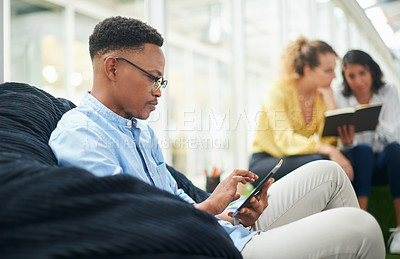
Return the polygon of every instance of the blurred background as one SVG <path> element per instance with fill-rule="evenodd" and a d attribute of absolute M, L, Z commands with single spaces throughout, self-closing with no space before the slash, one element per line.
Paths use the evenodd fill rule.
<path fill-rule="evenodd" d="M 388 82 L 400 87 L 400 1 L 377 0 L 146 0 L 1 0 L 0 41 L 1 45 L 0 80 L 25 82 L 41 88 L 58 97 L 67 98 L 78 104 L 86 91 L 92 88 L 92 71 L 88 48 L 88 38 L 97 22 L 109 16 L 121 15 L 142 19 L 159 30 L 166 40 L 163 48 L 166 56 L 166 76 L 170 82 L 163 94 L 162 101 L 149 120 L 155 130 L 167 161 L 200 186 L 204 185 L 203 169 L 211 170 L 217 166 L 228 172 L 235 168 L 247 168 L 259 110 L 266 89 L 277 75 L 281 51 L 291 41 L 302 35 L 312 39 L 321 39 L 332 45 L 341 58 L 347 50 L 357 48 L 368 52 L 381 66 Z M 341 84 L 340 63 L 339 59 L 336 74 L 332 87 Z"/>

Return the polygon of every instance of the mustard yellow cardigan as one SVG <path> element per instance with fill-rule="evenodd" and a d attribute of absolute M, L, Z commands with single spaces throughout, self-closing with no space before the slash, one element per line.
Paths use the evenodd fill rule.
<path fill-rule="evenodd" d="M 298 93 L 294 83 L 278 81 L 269 87 L 259 115 L 259 122 L 253 146 L 253 153 L 265 152 L 273 156 L 278 157 L 315 153 L 317 153 L 321 143 L 326 143 L 336 145 L 337 137 L 327 137 L 321 138 L 322 131 L 324 126 L 326 106 L 322 98 L 318 94 L 314 101 L 313 113 L 312 120 L 307 125 L 303 116 L 298 98 Z"/>

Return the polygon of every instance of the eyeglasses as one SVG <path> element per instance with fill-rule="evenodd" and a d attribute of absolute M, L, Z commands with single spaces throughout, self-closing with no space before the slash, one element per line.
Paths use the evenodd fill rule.
<path fill-rule="evenodd" d="M 126 59 L 121 57 L 114 57 L 118 60 L 122 60 L 126 62 L 140 70 L 145 73 L 152 79 L 154 83 L 152 87 L 152 91 L 155 92 L 159 89 L 165 89 L 169 81 L 162 76 L 157 77 L 148 72 L 142 68 L 133 63 Z"/>

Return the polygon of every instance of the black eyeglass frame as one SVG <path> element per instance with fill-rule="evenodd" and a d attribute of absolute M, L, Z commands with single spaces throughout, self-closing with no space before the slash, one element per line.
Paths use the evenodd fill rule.
<path fill-rule="evenodd" d="M 152 91 L 154 92 L 158 90 L 159 89 L 165 89 L 169 81 L 162 76 L 155 76 L 150 73 L 137 65 L 126 59 L 121 57 L 114 57 L 118 60 L 122 60 L 126 62 L 140 70 L 150 76 L 154 83 L 152 87 Z"/>

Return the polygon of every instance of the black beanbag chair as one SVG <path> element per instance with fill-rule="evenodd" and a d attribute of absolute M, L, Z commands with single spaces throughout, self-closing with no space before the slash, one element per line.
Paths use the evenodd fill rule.
<path fill-rule="evenodd" d="M 45 92 L 30 85 L 18 83 L 5 83 L 0 86 L 0 258 L 241 258 L 240 254 L 227 234 L 212 215 L 198 210 L 178 197 L 158 189 L 128 175 L 122 175 L 106 177 L 96 177 L 86 170 L 73 167 L 59 167 L 56 160 L 47 143 L 50 135 L 63 113 L 75 106 L 67 100 L 56 98 Z M 192 185 L 190 181 L 176 170 L 172 175 L 182 179 L 176 181 L 191 192 L 200 202 L 208 195 Z"/>

